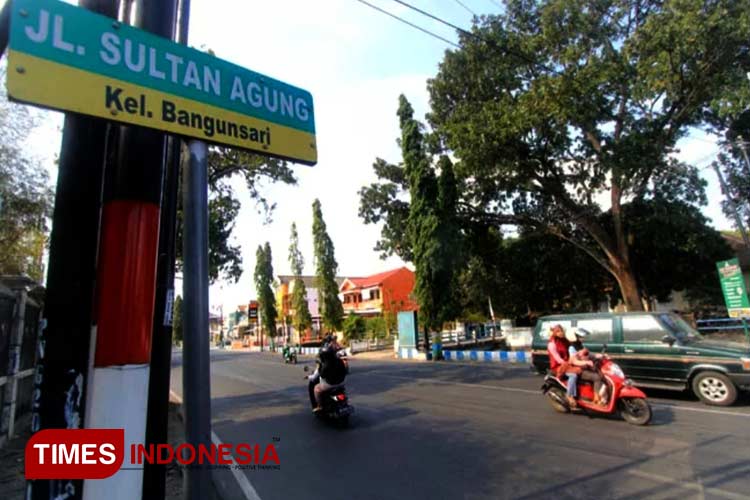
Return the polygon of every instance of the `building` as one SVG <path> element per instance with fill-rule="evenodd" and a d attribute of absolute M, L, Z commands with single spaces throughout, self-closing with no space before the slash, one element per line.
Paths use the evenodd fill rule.
<path fill-rule="evenodd" d="M 210 338 L 212 343 L 218 343 L 221 337 L 224 335 L 225 331 L 223 325 L 223 315 L 210 312 L 209 315 L 209 324 Z"/>
<path fill-rule="evenodd" d="M 300 332 L 296 332 L 291 325 L 291 319 L 294 314 L 291 302 L 294 285 L 295 276 L 291 275 L 280 275 L 276 277 L 278 282 L 276 290 L 277 309 L 280 321 L 278 327 L 281 331 L 282 336 L 287 338 L 293 343 L 303 343 L 306 338 L 317 338 L 321 329 L 321 317 L 318 302 L 318 290 L 315 284 L 316 276 L 300 276 L 305 286 L 308 308 L 312 318 L 313 325 L 310 331 L 304 333 L 300 336 Z M 339 286 L 347 279 L 343 277 L 336 277 L 336 281 Z M 287 318 L 290 324 L 285 324 Z"/>
<path fill-rule="evenodd" d="M 381 315 L 385 312 L 391 312 L 417 310 L 417 305 L 412 296 L 415 282 L 415 276 L 414 272 L 405 267 L 392 270 L 363 278 L 348 278 L 344 280 L 339 289 L 345 314 L 352 313 L 368 317 Z"/>

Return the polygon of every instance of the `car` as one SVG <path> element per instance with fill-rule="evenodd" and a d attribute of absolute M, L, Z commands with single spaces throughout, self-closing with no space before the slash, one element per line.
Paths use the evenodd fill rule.
<path fill-rule="evenodd" d="M 642 387 L 682 391 L 690 390 L 704 403 L 709 405 L 728 406 L 735 402 L 740 391 L 750 390 L 750 344 L 712 340 L 703 336 L 675 313 L 632 312 L 628 313 L 596 313 L 544 316 L 539 319 L 534 330 L 532 346 L 532 365 L 540 373 L 546 373 L 549 367 L 547 346 L 551 325 L 560 324 L 566 329 L 573 327 L 582 328 L 589 332 L 584 344 L 593 352 L 601 352 L 604 346 L 609 356 L 613 358 L 635 385 Z"/>

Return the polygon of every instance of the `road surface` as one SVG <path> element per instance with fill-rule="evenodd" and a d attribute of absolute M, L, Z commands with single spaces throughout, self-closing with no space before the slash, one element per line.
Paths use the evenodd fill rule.
<path fill-rule="evenodd" d="M 707 407 L 686 396 L 662 392 L 650 394 L 655 416 L 649 427 L 634 427 L 620 420 L 555 413 L 539 390 L 542 381 L 525 366 L 352 360 L 347 386 L 356 413 L 348 430 L 335 429 L 311 417 L 302 366 L 313 362 L 304 356 L 298 366 L 283 364 L 279 355 L 212 350 L 211 371 L 213 431 L 224 443 L 270 443 L 275 437 L 282 470 L 235 471 L 246 477 L 244 494 L 236 484 L 231 497 L 264 499 L 497 499 L 566 498 L 750 499 L 750 402 L 747 397 L 730 409 Z M 181 394 L 180 354 L 174 354 L 172 388 Z M 227 485 L 233 476 L 227 471 Z"/>

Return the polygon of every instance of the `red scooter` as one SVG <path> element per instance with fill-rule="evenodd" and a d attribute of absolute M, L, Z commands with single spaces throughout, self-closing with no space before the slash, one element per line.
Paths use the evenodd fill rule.
<path fill-rule="evenodd" d="M 579 381 L 578 388 L 577 408 L 587 413 L 609 415 L 619 413 L 626 422 L 635 425 L 647 425 L 651 419 L 652 412 L 645 395 L 641 390 L 633 386 L 633 382 L 627 378 L 621 368 L 606 356 L 594 360 L 595 369 L 600 373 L 607 391 L 607 404 L 603 406 L 594 404 L 594 391 L 592 383 L 585 381 Z M 572 409 L 567 401 L 566 394 L 567 382 L 549 373 L 545 378 L 542 390 L 547 396 L 554 409 L 561 413 L 568 413 Z"/>

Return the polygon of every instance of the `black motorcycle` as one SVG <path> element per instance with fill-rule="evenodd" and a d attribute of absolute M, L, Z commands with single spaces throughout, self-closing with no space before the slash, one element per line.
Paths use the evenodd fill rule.
<path fill-rule="evenodd" d="M 328 391 L 324 392 L 322 396 L 322 410 L 313 413 L 318 418 L 330 421 L 342 427 L 346 427 L 349 422 L 349 418 L 354 412 L 354 408 L 350 405 L 345 388 L 342 384 L 341 386 Z M 308 387 L 311 404 L 313 409 L 315 408 L 314 388 L 316 384 L 310 381 Z M 310 370 L 306 365 L 303 370 L 306 372 Z"/>

